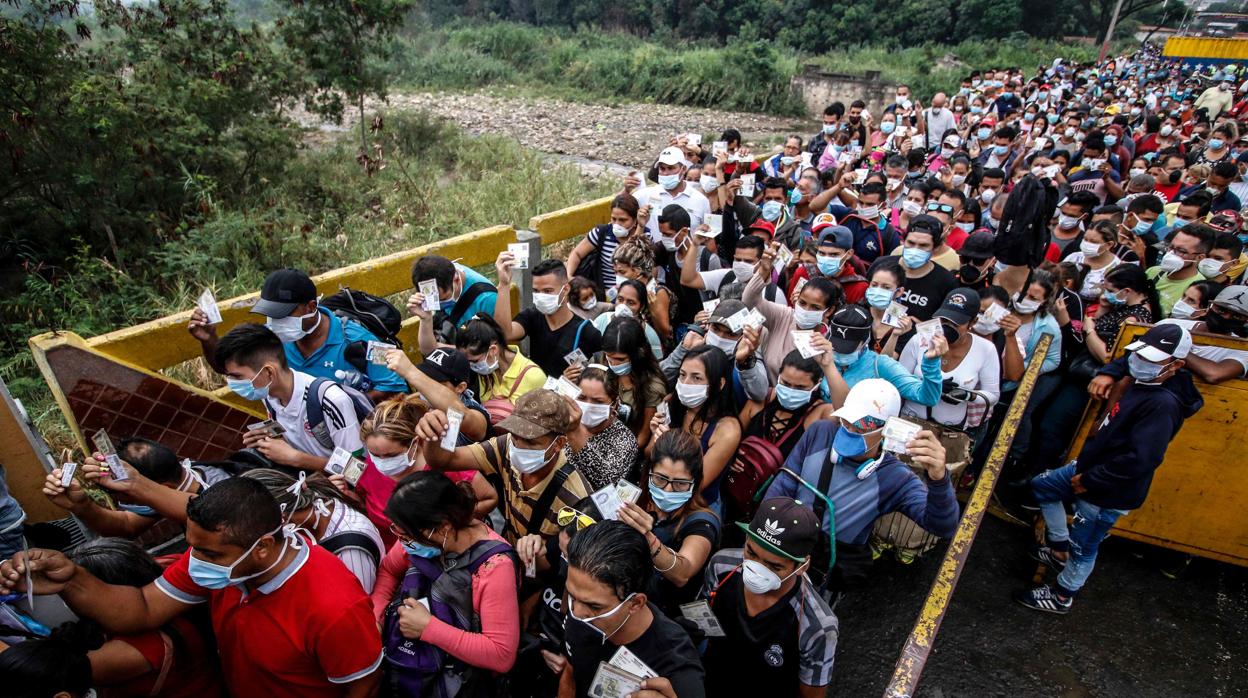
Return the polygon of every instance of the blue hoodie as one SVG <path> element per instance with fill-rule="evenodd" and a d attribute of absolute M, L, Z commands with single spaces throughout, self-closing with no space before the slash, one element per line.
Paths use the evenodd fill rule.
<path fill-rule="evenodd" d="M 1156 469 L 1162 464 L 1168 445 L 1181 428 L 1185 419 L 1196 413 L 1204 404 L 1188 370 L 1180 370 L 1177 374 L 1159 385 L 1132 384 L 1101 423 L 1099 431 L 1085 442 L 1077 458 L 1076 470 L 1081 476 L 1081 483 L 1088 491 L 1079 497 L 1098 507 L 1127 510 L 1137 509 L 1145 501 Z M 1103 367 L 1098 373 L 1115 377 L 1126 375 L 1126 359 L 1120 358 Z"/>

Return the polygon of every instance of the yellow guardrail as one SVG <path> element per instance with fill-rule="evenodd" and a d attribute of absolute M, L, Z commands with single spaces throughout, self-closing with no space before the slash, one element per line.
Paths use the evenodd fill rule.
<path fill-rule="evenodd" d="M 1166 40 L 1163 50 L 1163 56 L 1171 58 L 1213 59 L 1215 61 L 1235 61 L 1248 60 L 1248 39 L 1192 37 L 1172 37 Z"/>

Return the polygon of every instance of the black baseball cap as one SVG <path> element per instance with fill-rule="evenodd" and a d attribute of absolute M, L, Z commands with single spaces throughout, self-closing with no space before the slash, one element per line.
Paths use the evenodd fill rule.
<path fill-rule="evenodd" d="M 469 381 L 471 376 L 470 362 L 464 354 L 455 349 L 445 348 L 438 348 L 428 354 L 417 369 L 437 382 L 448 382 L 454 385 Z"/>
<path fill-rule="evenodd" d="M 794 561 L 802 562 L 811 554 L 819 540 L 820 524 L 812 509 L 799 501 L 785 497 L 778 497 L 764 500 L 750 523 L 736 522 L 753 541 L 768 551 Z"/>
<path fill-rule="evenodd" d="M 934 317 L 948 319 L 958 325 L 963 325 L 968 323 L 980 313 L 980 297 L 976 291 L 965 287 L 961 287 L 950 291 L 946 296 L 940 308 L 935 312 Z"/>
<path fill-rule="evenodd" d="M 841 353 L 849 353 L 854 351 L 871 336 L 872 320 L 870 315 L 863 307 L 856 305 L 851 305 L 842 308 L 833 314 L 828 337 L 835 351 Z"/>
<path fill-rule="evenodd" d="M 689 214 L 680 204 L 669 203 L 660 212 L 657 219 L 659 223 L 666 224 L 672 229 L 677 232 L 683 229 L 691 227 L 691 219 Z"/>
<path fill-rule="evenodd" d="M 944 225 L 937 219 L 930 215 L 922 214 L 911 219 L 907 232 L 925 232 L 930 234 L 935 238 L 939 238 L 943 235 Z"/>
<path fill-rule="evenodd" d="M 307 274 L 297 269 L 286 268 L 272 272 L 264 280 L 260 294 L 260 299 L 250 312 L 276 319 L 288 317 L 297 306 L 317 299 L 317 288 Z"/>
<path fill-rule="evenodd" d="M 972 233 L 965 239 L 962 246 L 957 252 L 958 256 L 981 260 L 987 259 L 994 256 L 995 236 L 990 231 L 982 230 Z"/>

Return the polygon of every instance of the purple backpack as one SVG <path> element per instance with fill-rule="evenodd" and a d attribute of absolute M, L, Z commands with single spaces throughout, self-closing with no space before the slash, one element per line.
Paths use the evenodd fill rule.
<path fill-rule="evenodd" d="M 399 629 L 397 609 L 406 598 L 427 599 L 432 615 L 454 627 L 471 632 L 480 632 L 480 618 L 473 608 L 472 577 L 480 566 L 497 555 L 509 555 L 517 572 L 517 587 L 519 587 L 519 560 L 511 546 L 504 542 L 489 540 L 479 542 L 460 555 L 443 554 L 440 562 L 409 555 L 409 567 L 394 598 L 384 611 L 382 632 L 385 661 L 385 694 L 394 696 L 444 698 L 491 695 L 495 693 L 495 678 L 490 672 L 469 666 L 429 643 L 404 638 Z"/>

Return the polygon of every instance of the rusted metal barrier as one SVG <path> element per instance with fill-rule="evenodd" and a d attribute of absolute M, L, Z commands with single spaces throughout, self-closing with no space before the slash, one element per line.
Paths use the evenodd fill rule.
<path fill-rule="evenodd" d="M 913 696 L 979 529 L 988 507 L 989 500 L 1037 380 L 1052 338 L 1046 334 L 1038 342 L 986 462 L 978 478 L 953 538 L 949 545 L 928 595 L 902 650 L 890 682 L 884 693 L 885 698 L 909 698 Z"/>

